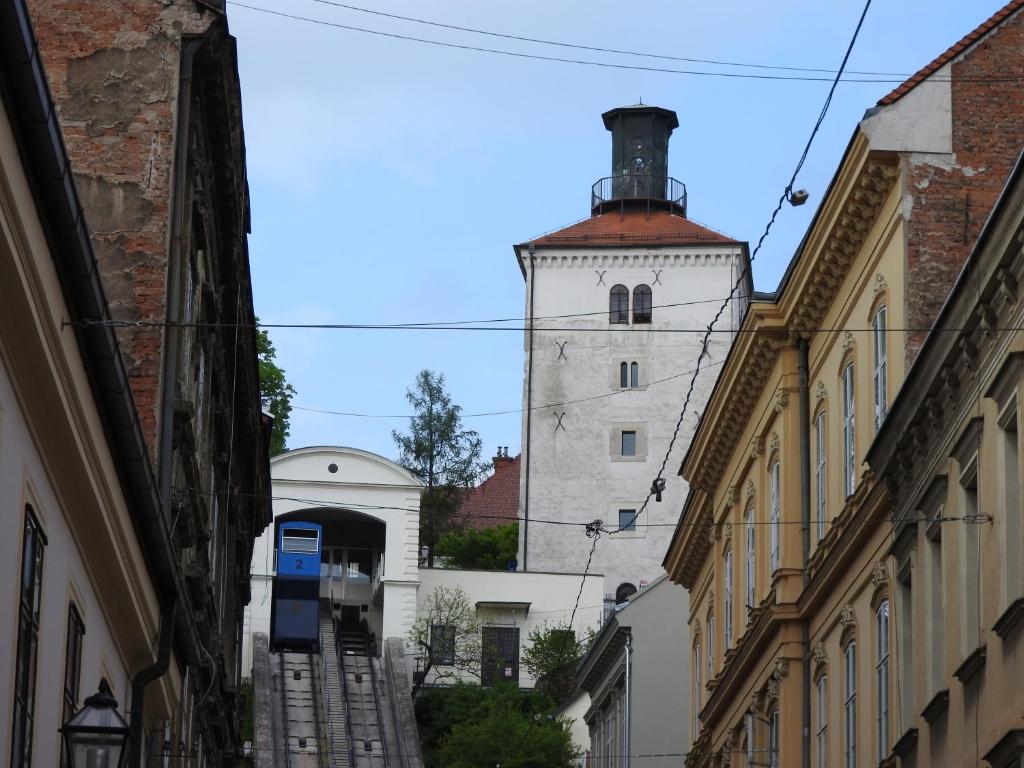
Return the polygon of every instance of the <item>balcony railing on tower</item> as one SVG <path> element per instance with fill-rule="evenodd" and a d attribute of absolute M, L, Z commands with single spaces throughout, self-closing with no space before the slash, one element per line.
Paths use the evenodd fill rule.
<path fill-rule="evenodd" d="M 622 205 L 628 201 L 646 202 L 649 207 L 663 208 L 682 216 L 686 217 L 687 198 L 686 185 L 673 177 L 628 173 L 620 175 L 601 178 L 592 187 L 592 213 L 598 214 Z"/>

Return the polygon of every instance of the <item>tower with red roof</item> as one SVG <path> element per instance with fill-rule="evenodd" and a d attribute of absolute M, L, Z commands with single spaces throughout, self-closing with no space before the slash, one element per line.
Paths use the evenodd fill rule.
<path fill-rule="evenodd" d="M 606 598 L 619 599 L 662 573 L 662 560 L 687 489 L 671 472 L 662 502 L 652 501 L 642 516 L 636 516 L 667 451 L 700 349 L 702 333 L 739 279 L 741 287 L 720 319 L 673 449 L 677 464 L 685 448 L 750 295 L 748 245 L 687 218 L 687 186 L 668 174 L 668 141 L 679 124 L 675 111 L 639 104 L 610 110 L 601 117 L 612 136 L 612 172 L 592 185 L 590 218 L 514 246 L 526 285 L 523 444 L 520 484 L 520 570 L 582 573 L 592 546 L 582 527 L 563 524 L 599 520 L 607 531 L 624 530 L 603 535 L 594 553 L 591 572 L 604 574 Z"/>

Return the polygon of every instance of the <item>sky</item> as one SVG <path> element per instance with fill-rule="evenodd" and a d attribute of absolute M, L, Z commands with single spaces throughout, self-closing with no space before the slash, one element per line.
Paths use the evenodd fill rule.
<path fill-rule="evenodd" d="M 669 172 L 688 186 L 689 217 L 740 240 L 756 242 L 800 155 L 831 82 L 732 78 L 587 66 L 436 46 L 262 13 L 228 1 L 229 25 L 238 43 L 252 216 L 250 251 L 256 311 L 264 323 L 388 323 L 523 318 L 526 292 L 511 246 L 589 216 L 590 186 L 611 171 L 611 144 L 600 113 L 640 101 L 677 111 L 680 125 L 670 141 Z M 405 392 L 424 367 L 441 372 L 463 413 L 513 411 L 499 416 L 467 416 L 465 424 L 481 433 L 486 457 L 505 445 L 512 456 L 520 450 L 524 359 L 522 332 L 271 329 L 279 361 L 296 390 L 288 446 L 346 445 L 396 457 L 391 431 L 408 427 Z M 444 0 L 350 0 L 361 8 L 513 35 L 667 56 L 834 70 L 838 67 L 863 7 L 861 0 L 754 0 L 611 2 L 607 0 Z M 868 13 L 847 70 L 892 73 L 895 82 L 923 66 L 997 10 L 1004 0 L 875 0 Z M 783 209 L 754 265 L 755 289 L 774 290 L 816 209 L 858 121 L 895 83 L 841 83 L 796 185 L 811 193 L 807 206 Z M 373 15 L 317 0 L 243 0 L 247 4 L 331 23 L 451 43 L 548 56 L 670 69 L 830 78 L 829 74 L 738 68 L 570 49 L 474 34 Z M 370 414 L 384 418 L 330 415 L 304 408 Z M 688 381 L 678 380 L 681 402 Z"/>

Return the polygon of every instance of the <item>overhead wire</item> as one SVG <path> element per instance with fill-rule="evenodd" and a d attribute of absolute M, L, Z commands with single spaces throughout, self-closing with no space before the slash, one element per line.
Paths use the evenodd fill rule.
<path fill-rule="evenodd" d="M 332 0 L 310 0 L 320 4 L 372 15 L 446 29 L 512 40 L 596 52 L 682 62 L 758 69 L 835 74 L 836 70 L 820 68 L 765 64 L 709 59 L 660 54 L 566 42 L 506 33 L 412 17 L 353 5 Z M 873 76 L 910 77 L 908 73 L 847 70 L 851 74 Z"/>
<path fill-rule="evenodd" d="M 628 387 L 613 390 L 586 397 L 532 406 L 531 410 L 535 411 L 593 401 L 627 393 L 643 391 L 643 389 Z M 351 417 L 396 419 L 401 418 L 412 418 L 413 414 L 374 414 L 328 410 L 295 405 L 292 409 L 318 413 Z M 463 418 L 473 418 L 495 416 L 523 413 L 527 409 L 520 408 L 500 411 L 489 411 L 464 414 L 459 414 Z M 647 382 L 646 387 L 658 385 L 691 374 L 693 370 L 689 370 Z M 709 364 L 705 367 L 712 367 L 723 364 L 724 360 L 720 360 Z"/>
<path fill-rule="evenodd" d="M 673 432 L 659 470 L 643 503 L 627 524 L 620 523 L 619 527 L 610 533 L 617 534 L 632 527 L 647 508 L 652 498 L 659 498 L 666 484 L 664 473 L 688 409 L 701 367 L 701 362 L 708 350 L 715 325 L 728 307 L 733 297 L 748 278 L 748 274 L 786 200 L 790 198 L 795 183 L 831 104 L 836 89 L 863 25 L 872 0 L 866 1 L 839 68 L 807 141 L 788 182 L 783 190 L 766 226 L 750 256 L 748 262 L 741 267 L 740 273 L 726 298 L 709 324 L 701 342 L 701 351 Z"/>
<path fill-rule="evenodd" d="M 748 79 L 769 81 L 832 82 L 834 78 L 814 75 L 786 75 L 678 69 L 569 58 L 484 47 L 401 34 L 314 18 L 244 3 L 237 0 L 227 0 L 227 4 L 261 13 L 317 25 L 388 38 L 454 49 L 499 55 L 516 58 L 621 70 L 643 71 L 668 74 L 736 79 Z M 897 85 L 902 84 L 908 78 L 870 77 L 836 77 L 834 82 L 872 84 L 870 83 Z M 1003 77 L 957 78 L 959 82 L 1020 82 L 1024 77 L 1013 75 Z M 934 82 L 950 82 L 952 78 L 933 74 L 929 78 Z M 781 67 L 771 69 L 786 69 Z"/>
<path fill-rule="evenodd" d="M 782 75 L 736 72 L 721 72 L 702 70 L 674 69 L 666 67 L 647 66 L 560 57 L 484 47 L 401 34 L 314 18 L 253 5 L 235 0 L 228 0 L 228 4 L 253 11 L 312 24 L 383 37 L 455 49 L 506 56 L 516 58 L 615 69 L 693 76 L 774 81 L 831 82 L 834 78 L 814 75 Z M 848 77 L 841 80 L 846 83 L 864 83 L 901 84 L 907 78 Z M 1007 80 L 1020 80 L 1016 76 Z"/>

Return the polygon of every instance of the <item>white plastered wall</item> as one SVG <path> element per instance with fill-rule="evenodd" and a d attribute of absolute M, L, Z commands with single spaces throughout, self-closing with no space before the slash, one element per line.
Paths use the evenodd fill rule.
<path fill-rule="evenodd" d="M 383 614 L 378 629 L 382 638 L 407 637 L 415 619 L 418 561 L 419 507 L 422 485 L 405 470 L 384 457 L 354 448 L 340 447 L 309 447 L 279 455 L 271 461 L 274 518 L 296 510 L 334 508 L 353 511 L 385 524 L 384 588 Z M 242 667 L 244 675 L 249 675 L 252 667 L 252 635 L 257 632 L 269 634 L 273 571 L 274 525 L 269 525 L 255 543 L 251 570 L 252 598 L 245 612 Z"/>

